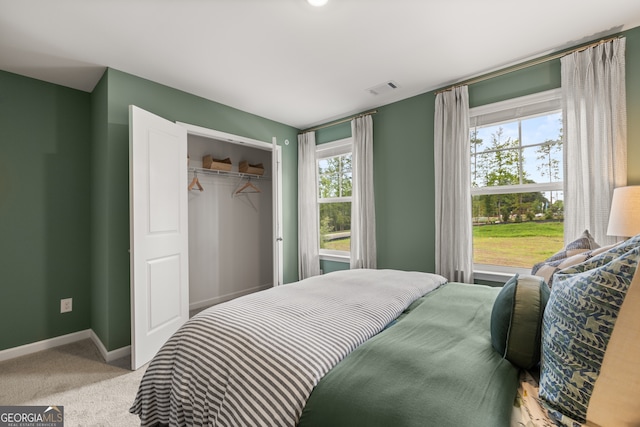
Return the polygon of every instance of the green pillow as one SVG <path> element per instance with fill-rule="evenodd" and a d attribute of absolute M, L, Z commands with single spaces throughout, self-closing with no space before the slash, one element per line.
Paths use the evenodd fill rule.
<path fill-rule="evenodd" d="M 515 275 L 504 286 L 495 300 L 491 316 L 491 338 L 494 349 L 506 359 L 516 366 L 526 369 L 530 369 L 536 366 L 540 360 L 541 336 L 541 327 L 545 307 L 549 298 L 550 290 L 546 283 L 540 277 L 525 275 Z"/>

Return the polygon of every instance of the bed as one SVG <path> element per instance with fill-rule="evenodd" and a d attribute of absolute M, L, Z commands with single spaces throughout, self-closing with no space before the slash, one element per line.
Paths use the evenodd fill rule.
<path fill-rule="evenodd" d="M 168 341 L 149 364 L 130 412 L 139 415 L 142 426 L 181 425 L 243 426 L 439 426 L 546 426 L 558 421 L 573 426 L 585 421 L 561 404 L 554 406 L 553 396 L 538 396 L 538 384 L 512 361 L 522 361 L 509 345 L 504 351 L 496 351 L 495 308 L 505 297 L 505 308 L 523 305 L 511 299 L 547 285 L 541 279 L 529 288 L 517 276 L 502 288 L 449 282 L 435 274 L 389 270 L 352 270 L 332 273 L 250 295 L 215 306 L 193 317 Z M 546 300 L 537 309 L 537 329 L 531 354 L 554 353 L 544 346 L 542 314 Z M 612 259 L 626 253 L 626 247 L 612 255 L 608 252 L 589 261 L 610 266 Z M 632 415 L 637 409 L 636 398 L 623 402 Z M 628 290 L 635 274 L 635 266 L 626 280 Z M 520 327 L 510 324 L 505 333 L 511 334 Z M 548 413 L 559 415 L 560 420 L 549 421 Z M 638 338 L 637 319 L 630 321 Z M 561 291 L 565 280 L 555 275 Z M 631 393 L 640 384 L 631 379 Z M 518 316 L 511 313 L 506 315 L 510 321 Z M 573 274 L 584 278 L 584 270 Z M 555 303 L 553 291 L 548 304 Z M 640 296 L 640 283 L 634 287 Z M 535 368 L 538 362 L 527 360 Z"/>
<path fill-rule="evenodd" d="M 471 426 L 485 427 L 508 426 L 518 383 L 518 370 L 491 347 L 489 332 L 491 308 L 500 289 L 484 286 L 448 283 L 415 302 L 397 322 L 356 349 L 324 377 L 313 391 L 303 411 L 299 425 L 303 427 L 328 426 Z"/>

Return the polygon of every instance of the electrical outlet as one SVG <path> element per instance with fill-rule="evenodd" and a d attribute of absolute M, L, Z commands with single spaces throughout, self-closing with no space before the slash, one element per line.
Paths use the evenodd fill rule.
<path fill-rule="evenodd" d="M 62 313 L 71 312 L 72 310 L 72 298 L 68 298 L 64 299 L 61 299 L 60 304 L 60 312 Z"/>

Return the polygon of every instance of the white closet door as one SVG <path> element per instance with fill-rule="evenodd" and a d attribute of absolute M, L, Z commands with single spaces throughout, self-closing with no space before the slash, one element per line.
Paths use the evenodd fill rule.
<path fill-rule="evenodd" d="M 273 271 L 274 273 L 273 286 L 278 286 L 283 284 L 283 245 L 282 222 L 282 152 L 281 147 L 277 145 L 277 141 L 274 136 L 272 140 L 273 145 L 272 158 L 272 182 L 273 230 L 274 241 L 273 254 Z"/>
<path fill-rule="evenodd" d="M 131 277 L 132 369 L 137 369 L 149 361 L 166 341 L 189 317 L 188 245 L 187 178 L 187 131 L 182 127 L 134 106 L 130 106 L 129 113 L 130 139 L 130 199 Z"/>

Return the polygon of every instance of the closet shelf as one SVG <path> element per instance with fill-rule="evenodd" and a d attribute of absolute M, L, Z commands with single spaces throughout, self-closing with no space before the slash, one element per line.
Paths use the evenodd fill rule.
<path fill-rule="evenodd" d="M 270 177 L 263 175 L 259 175 L 241 172 L 233 171 L 228 171 L 212 169 L 199 168 L 193 167 L 189 167 L 188 170 L 190 172 L 197 172 L 198 174 L 202 173 L 204 175 L 217 175 L 229 177 L 244 178 L 249 178 L 259 180 L 270 180 Z"/>

